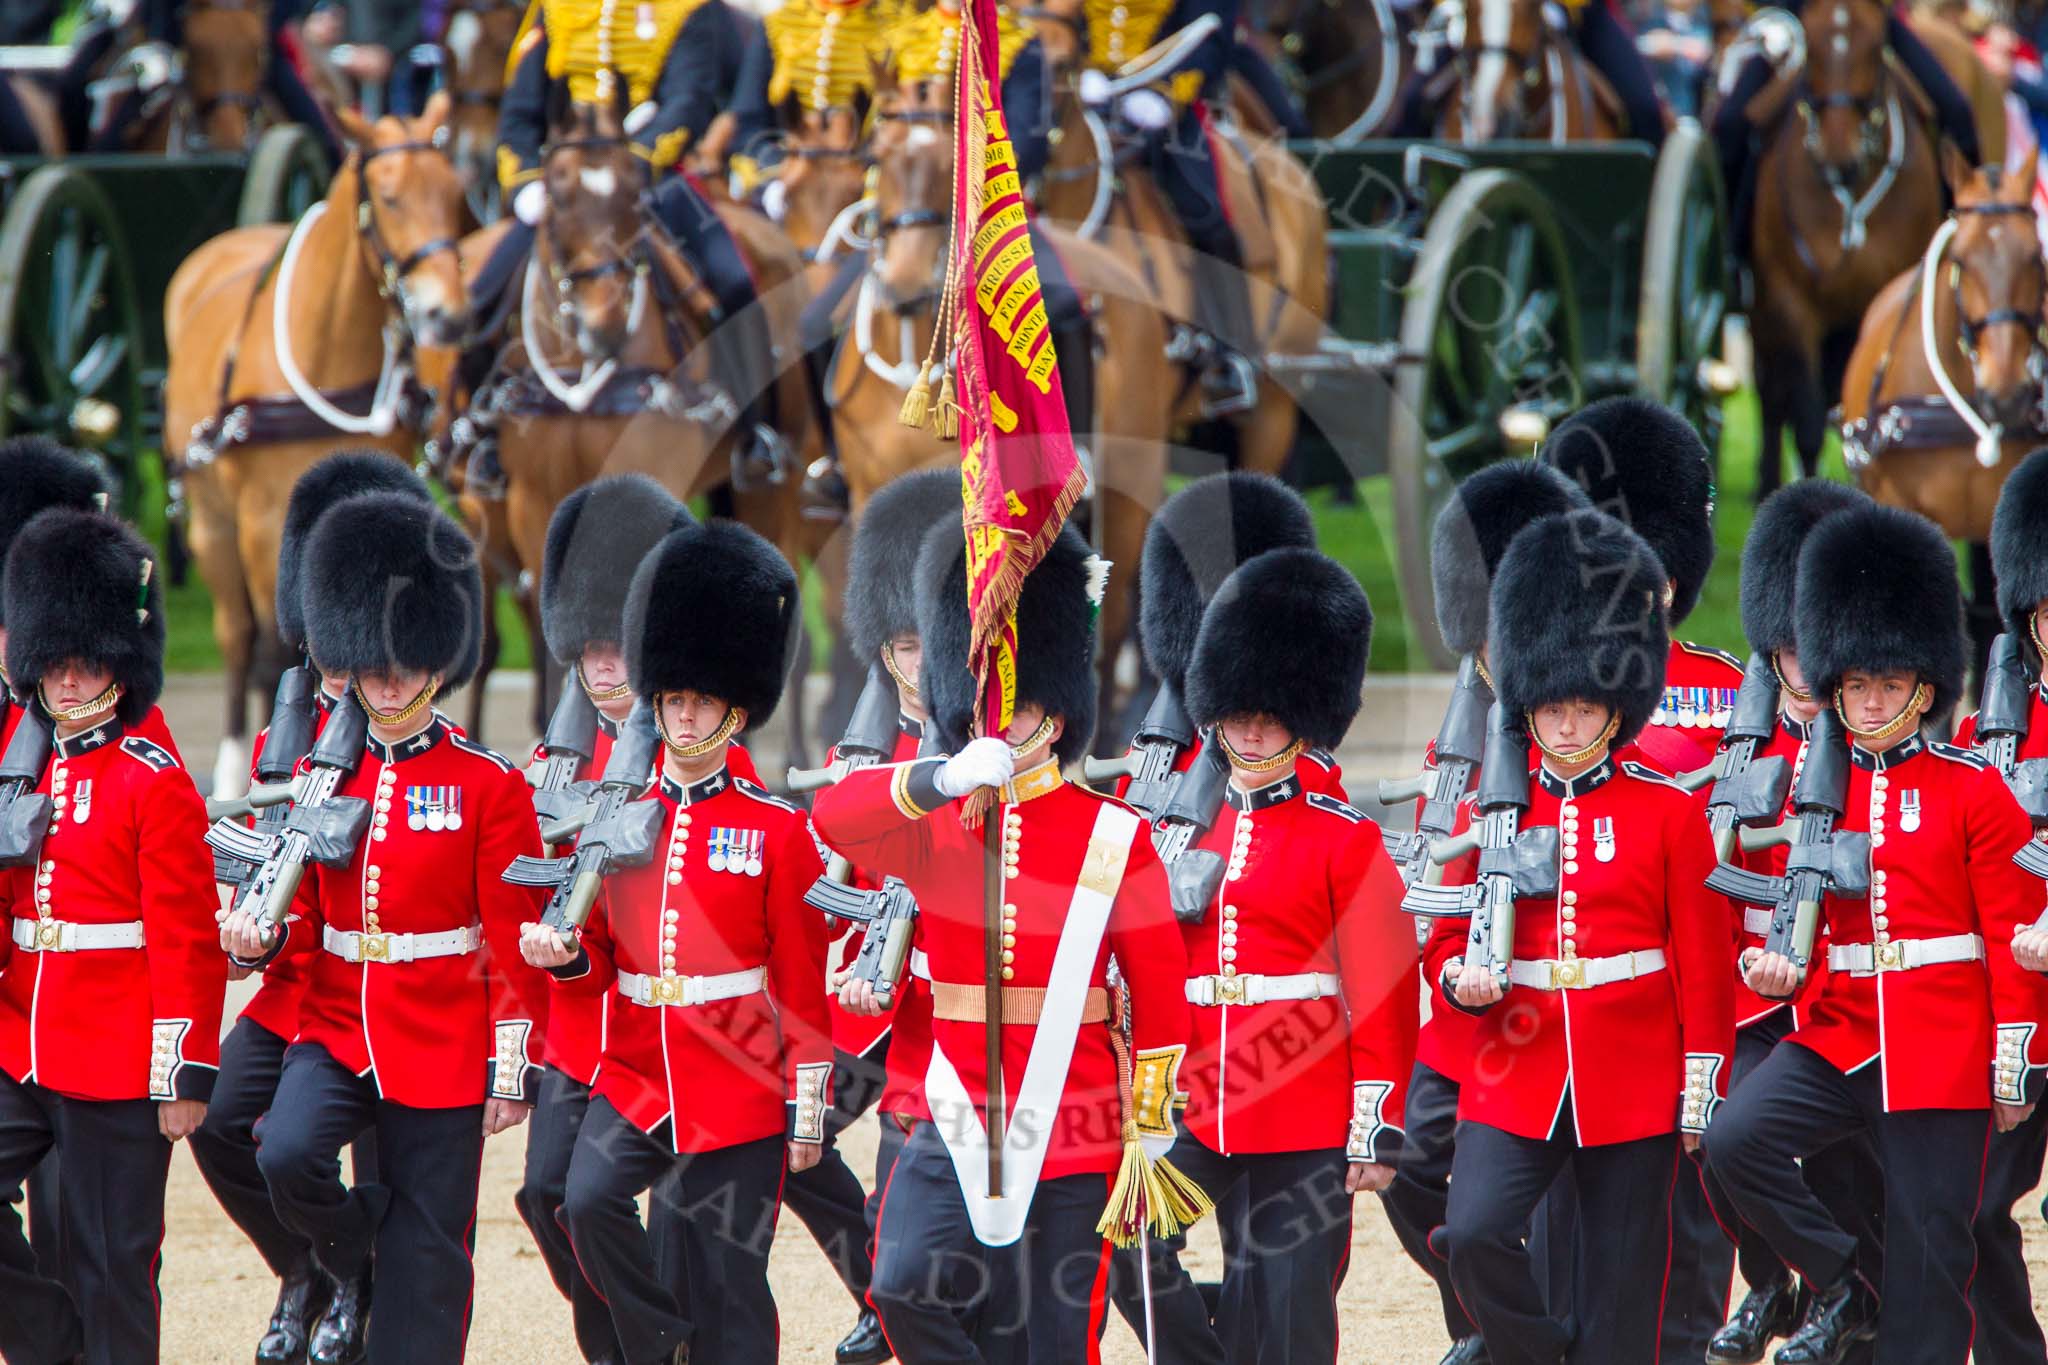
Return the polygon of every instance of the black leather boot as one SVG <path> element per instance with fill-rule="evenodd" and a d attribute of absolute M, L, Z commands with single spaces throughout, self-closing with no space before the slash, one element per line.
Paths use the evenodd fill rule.
<path fill-rule="evenodd" d="M 893 1358 L 876 1313 L 871 1310 L 864 1310 L 853 1328 L 838 1344 L 835 1351 L 836 1365 L 879 1365 Z"/>
<path fill-rule="evenodd" d="M 1879 1300 L 1869 1283 L 1852 1269 L 1828 1288 L 1816 1292 L 1798 1329 L 1773 1358 L 1777 1365 L 1841 1365 L 1856 1344 L 1876 1337 Z"/>
<path fill-rule="evenodd" d="M 331 1299 L 312 1330 L 308 1353 L 309 1365 L 354 1365 L 365 1358 L 367 1317 L 371 1308 L 372 1265 L 366 1262 L 361 1271 L 348 1281 L 336 1284 Z"/>
<path fill-rule="evenodd" d="M 1708 1365 L 1751 1365 L 1762 1360 L 1771 1340 L 1791 1335 L 1799 1323 L 1799 1292 L 1790 1278 L 1749 1290 L 1732 1319 L 1711 1340 L 1705 1356 Z"/>
<path fill-rule="evenodd" d="M 308 1261 L 281 1281 L 279 1295 L 267 1330 L 256 1349 L 254 1359 L 257 1365 L 301 1365 L 306 1361 L 310 1335 L 314 1323 L 326 1305 L 332 1282 Z"/>
<path fill-rule="evenodd" d="M 1442 1359 L 1439 1365 L 1488 1365 L 1491 1359 L 1482 1337 L 1475 1335 L 1458 1340 Z"/>

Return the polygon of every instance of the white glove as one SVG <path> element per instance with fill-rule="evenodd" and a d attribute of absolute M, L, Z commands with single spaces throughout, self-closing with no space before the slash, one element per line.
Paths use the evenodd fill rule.
<path fill-rule="evenodd" d="M 1110 97 L 1110 78 L 1100 70 L 1091 68 L 1082 71 L 1078 79 L 1077 93 L 1084 104 L 1092 108 L 1098 108 L 1107 103 Z"/>
<path fill-rule="evenodd" d="M 934 779 L 935 787 L 948 798 L 957 799 L 980 787 L 999 787 L 1008 782 L 1014 773 L 1015 759 L 1007 742 L 1000 737 L 983 737 L 970 741 L 961 752 L 946 759 Z"/>
<path fill-rule="evenodd" d="M 535 180 L 527 183 L 516 192 L 513 202 L 514 215 L 520 223 L 530 227 L 537 226 L 543 214 L 546 204 L 546 187 L 541 181 Z"/>
<path fill-rule="evenodd" d="M 767 181 L 762 190 L 760 199 L 762 211 L 773 222 L 781 224 L 786 216 L 788 191 L 785 183 L 779 177 Z"/>
<path fill-rule="evenodd" d="M 1140 89 L 1125 95 L 1118 105 L 1119 116 L 1130 126 L 1145 131 L 1155 131 L 1166 128 L 1174 121 L 1174 111 L 1171 102 L 1163 95 L 1152 89 Z"/>

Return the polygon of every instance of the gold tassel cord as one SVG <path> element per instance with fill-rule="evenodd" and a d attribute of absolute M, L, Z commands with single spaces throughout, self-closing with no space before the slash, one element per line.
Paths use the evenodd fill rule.
<path fill-rule="evenodd" d="M 918 377 L 905 395 L 899 414 L 899 423 L 905 427 L 918 428 L 926 425 L 931 401 L 931 395 L 928 377 L 931 366 L 929 360 L 919 367 Z"/>
<path fill-rule="evenodd" d="M 1135 1245 L 1148 1222 L 1153 1235 L 1171 1237 L 1213 1211 L 1213 1204 L 1205 1192 L 1164 1158 L 1152 1159 L 1144 1151 L 1133 1104 L 1133 1072 L 1130 1045 L 1116 1019 L 1122 1011 L 1112 1008 L 1111 1045 L 1116 1058 L 1122 1121 L 1122 1157 L 1105 1211 L 1096 1230 L 1118 1248 Z"/>

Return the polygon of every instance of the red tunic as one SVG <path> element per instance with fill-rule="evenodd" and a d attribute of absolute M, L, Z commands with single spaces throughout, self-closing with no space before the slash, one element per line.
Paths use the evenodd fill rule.
<path fill-rule="evenodd" d="M 1808 1047 L 1845 1073 L 1878 1061 L 1887 1111 L 1987 1108 L 1992 1100 L 1993 1055 L 2007 1028 L 2038 1068 L 2043 1024 L 2048 1022 L 2048 978 L 2019 968 L 2009 948 L 2016 928 L 2036 920 L 2043 904 L 2040 882 L 2012 864 L 2012 855 L 2031 836 L 2030 826 L 1996 769 L 1967 751 L 1912 737 L 1879 756 L 1854 747 L 1847 807 L 1839 828 L 1872 833 L 1872 890 L 1867 900 L 1826 899 L 1827 928 L 1833 945 L 1870 945 L 1974 933 L 1982 937 L 1988 960 L 1943 963 L 1862 975 L 1833 970 L 1792 1040 Z"/>
<path fill-rule="evenodd" d="M 506 883 L 501 876 L 515 856 L 540 854 L 537 823 L 526 779 L 508 760 L 468 740 L 438 713 L 422 733 L 392 746 L 370 737 L 364 759 L 337 792 L 373 803 L 373 826 L 343 869 L 314 864 L 305 877 L 283 952 L 303 954 L 310 963 L 298 1041 L 321 1045 L 346 1069 L 372 1077 L 383 1099 L 416 1108 L 463 1108 L 491 1098 L 533 1101 L 548 1002 L 544 974 L 526 964 L 519 950 L 520 925 L 539 915 L 539 893 Z M 481 925 L 481 943 L 470 952 L 405 961 L 350 961 L 323 946 L 323 931 L 401 936 L 469 931 Z"/>
<path fill-rule="evenodd" d="M 823 990 L 825 945 L 822 917 L 803 903 L 803 896 L 822 873 L 822 864 L 802 811 L 722 769 L 687 789 L 664 776 L 657 792 L 665 814 L 662 854 L 646 867 L 620 870 L 607 880 L 604 914 L 584 926 L 588 969 L 559 977 L 565 990 L 605 1002 L 608 1013 L 603 1056 L 593 1088 L 645 1132 L 673 1119 L 672 1144 L 678 1153 L 713 1150 L 788 1132 L 801 1076 L 809 1070 L 824 1098 L 832 1059 Z M 729 998 L 694 1004 L 645 1005 L 626 1000 L 615 987 L 622 972 L 650 978 L 719 976 L 763 968 L 763 986 Z M 751 860 L 729 866 L 721 850 L 735 844 L 752 850 Z"/>
<path fill-rule="evenodd" d="M 1638 761 L 1670 776 L 1695 771 L 1715 759 L 1744 674 L 1740 662 L 1722 650 L 1673 639 L 1668 653 L 1662 702 L 1641 735 L 1615 757 L 1621 761 Z"/>
<path fill-rule="evenodd" d="M 1398 910 L 1403 887 L 1373 821 L 1335 798 L 1305 793 L 1290 777 L 1247 793 L 1232 786 L 1226 795 L 1231 810 L 1195 845 L 1231 860 L 1232 867 L 1202 923 L 1183 926 L 1191 972 L 1230 980 L 1315 973 L 1337 977 L 1340 993 L 1319 998 L 1192 1007 L 1187 1126 L 1208 1148 L 1225 1154 L 1345 1148 L 1360 1086 L 1366 1106 L 1359 1157 L 1392 1165 L 1401 1144 L 1405 1093 L 1414 1058 L 1419 996 L 1414 987 L 1415 939 L 1412 920 Z"/>
<path fill-rule="evenodd" d="M 827 989 L 834 1049 L 862 1058 L 891 1035 L 893 1008 L 877 1016 L 854 1015 L 839 1006 L 837 994 Z M 863 928 L 828 919 L 827 934 L 832 939 L 828 952 L 828 967 L 835 970 L 850 962 L 862 942 Z M 923 735 L 923 723 L 899 712 L 897 738 L 889 761 L 899 763 L 916 758 Z M 917 1065 L 914 1078 L 905 1070 L 901 1083 L 921 1090 L 924 1069 L 929 1059 L 929 1040 L 914 1049 L 923 1055 L 903 1061 L 902 1066 Z M 908 1109 L 887 1109 L 892 1087 L 898 1082 L 899 1063 L 892 1055 L 885 1064 L 888 1075 L 884 1091 L 884 1112 L 916 1112 L 916 1105 Z M 851 884 L 866 889 L 880 888 L 883 878 L 865 869 L 854 868 Z M 927 1040 L 929 1000 L 924 1001 Z M 836 746 L 827 761 L 837 761 Z M 896 1042 L 887 1044 L 893 1053 Z"/>
<path fill-rule="evenodd" d="M 917 935 L 935 982 L 980 987 L 983 979 L 983 835 L 960 824 L 958 807 L 929 789 L 940 759 L 859 771 L 820 795 L 813 814 L 821 838 L 857 863 L 903 877 L 920 905 Z M 992 809 L 986 818 L 1016 822 L 1017 863 L 1005 882 L 1007 919 L 1015 925 L 1008 987 L 1045 989 L 1101 804 L 1113 799 L 1055 777 L 1050 790 Z M 1087 985 L 1104 988 L 1109 955 L 1114 952 L 1130 994 L 1133 1035 L 1137 1050 L 1184 1049 L 1188 1039 L 1185 948 L 1170 910 L 1162 866 L 1151 846 L 1149 828 L 1140 821 L 1128 847 L 1126 863 Z M 1082 1024 L 1074 1046 L 1055 1129 L 1049 1135 L 1041 1179 L 1116 1170 L 1121 1158 L 1121 1102 L 1108 1025 Z M 962 1020 L 934 1019 L 933 1037 L 978 1108 L 986 1097 L 985 1025 Z M 1004 1090 L 1013 1103 L 1037 1032 L 1035 1025 L 1003 1025 Z"/>
<path fill-rule="evenodd" d="M 56 743 L 38 791 L 51 795 L 53 809 L 38 863 L 0 873 L 10 934 L 0 941 L 0 1066 L 17 1081 L 33 1081 L 62 1094 L 89 1100 L 207 1099 L 216 1076 L 227 964 L 219 950 L 210 855 L 206 848 L 204 806 L 190 777 L 171 751 L 112 720 Z M 140 921 L 143 945 L 71 951 L 27 951 L 16 947 L 11 933 L 40 924 L 127 925 Z"/>
<path fill-rule="evenodd" d="M 1581 1146 L 1613 1145 L 1677 1130 L 1691 1061 L 1698 1058 L 1717 1096 L 1724 1093 L 1734 1034 L 1732 948 L 1726 901 L 1703 885 L 1713 863 L 1711 844 L 1695 797 L 1640 765 L 1608 759 L 1567 784 L 1539 764 L 1532 778 L 1525 828 L 1560 826 L 1563 854 L 1559 899 L 1519 902 L 1512 951 L 1517 962 L 1563 958 L 1568 943 L 1582 962 L 1656 949 L 1665 953 L 1664 969 L 1588 988 L 1548 991 L 1518 983 L 1479 1017 L 1469 1071 L 1462 1081 L 1459 1116 L 1534 1140 L 1549 1136 L 1568 1095 L 1573 1129 Z M 1469 884 L 1477 871 L 1476 853 L 1446 868 L 1446 884 Z M 1457 1009 L 1439 993 L 1431 1002 L 1438 1009 Z M 1473 812 L 1469 799 L 1461 810 L 1461 827 Z"/>

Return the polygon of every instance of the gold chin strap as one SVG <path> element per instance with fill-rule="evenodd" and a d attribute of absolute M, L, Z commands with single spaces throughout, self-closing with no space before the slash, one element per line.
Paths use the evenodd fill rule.
<path fill-rule="evenodd" d="M 2044 650 L 2038 627 L 2038 612 L 2030 615 L 2028 619 L 2028 631 L 2037 653 L 2037 657 L 2048 658 L 2048 650 Z M 0 669 L 0 680 L 5 678 L 4 669 Z"/>
<path fill-rule="evenodd" d="M 713 751 L 727 742 L 742 724 L 742 713 L 736 708 L 729 706 L 721 723 L 708 737 L 690 744 L 679 744 L 670 737 L 657 699 L 655 707 L 655 718 L 664 744 L 677 758 L 685 760 L 695 759 Z"/>
<path fill-rule="evenodd" d="M 581 668 L 577 667 L 576 672 L 579 685 L 585 693 L 589 700 L 598 705 L 623 699 L 631 695 L 631 683 L 628 681 L 608 690 L 600 691 L 593 689 L 584 678 Z"/>
<path fill-rule="evenodd" d="M 381 712 L 376 709 L 363 691 L 359 681 L 352 679 L 351 686 L 364 710 L 372 722 L 389 727 L 405 724 L 432 704 L 440 686 L 439 678 L 432 678 L 413 701 L 393 712 Z"/>
<path fill-rule="evenodd" d="M 67 710 L 59 710 L 51 705 L 46 690 L 38 689 L 43 708 L 53 721 L 62 724 L 70 724 L 92 719 L 114 708 L 123 694 L 119 684 L 110 684 L 103 692 L 94 698 Z"/>
<path fill-rule="evenodd" d="M 1474 659 L 1475 668 L 1480 677 L 1486 684 L 1488 688 L 1497 694 L 1498 690 L 1492 674 L 1483 660 L 1475 652 Z"/>
<path fill-rule="evenodd" d="M 1908 728 L 1916 725 L 1931 697 L 1930 684 L 1920 682 L 1905 707 L 1892 720 L 1873 730 L 1859 730 L 1850 721 L 1843 706 L 1840 688 L 1835 692 L 1835 708 L 1846 729 L 1857 739 L 1878 742 L 1889 740 Z"/>
<path fill-rule="evenodd" d="M 1580 750 L 1572 753 L 1564 753 L 1551 749 L 1541 740 L 1532 714 L 1525 716 L 1527 731 L 1531 739 L 1545 756 L 1564 766 L 1572 767 L 1591 762 L 1598 757 L 1618 732 L 1619 724 L 1619 712 L 1612 712 L 1608 721 L 1599 735 L 1589 744 Z"/>
<path fill-rule="evenodd" d="M 1812 692 L 1792 686 L 1786 678 L 1779 665 L 1778 652 L 1774 649 L 1768 657 L 1775 677 L 1782 689 L 1798 702 L 1810 704 L 1813 700 Z"/>
<path fill-rule="evenodd" d="M 913 702 L 921 702 L 921 695 L 915 683 L 904 675 L 894 660 L 892 647 L 886 644 L 881 649 L 881 658 L 886 671 L 906 697 Z"/>
<path fill-rule="evenodd" d="M 1265 759 L 1249 759 L 1238 753 L 1226 738 L 1219 725 L 1215 731 L 1216 738 L 1231 766 L 1239 771 L 1255 774 L 1261 774 L 1276 771 L 1293 762 L 1308 746 L 1305 740 L 1297 738 L 1280 751 Z"/>
<path fill-rule="evenodd" d="M 1023 743 L 1010 745 L 1013 758 L 1020 760 L 1050 740 L 1054 729 L 1055 717 L 1047 716 L 1030 736 Z"/>

